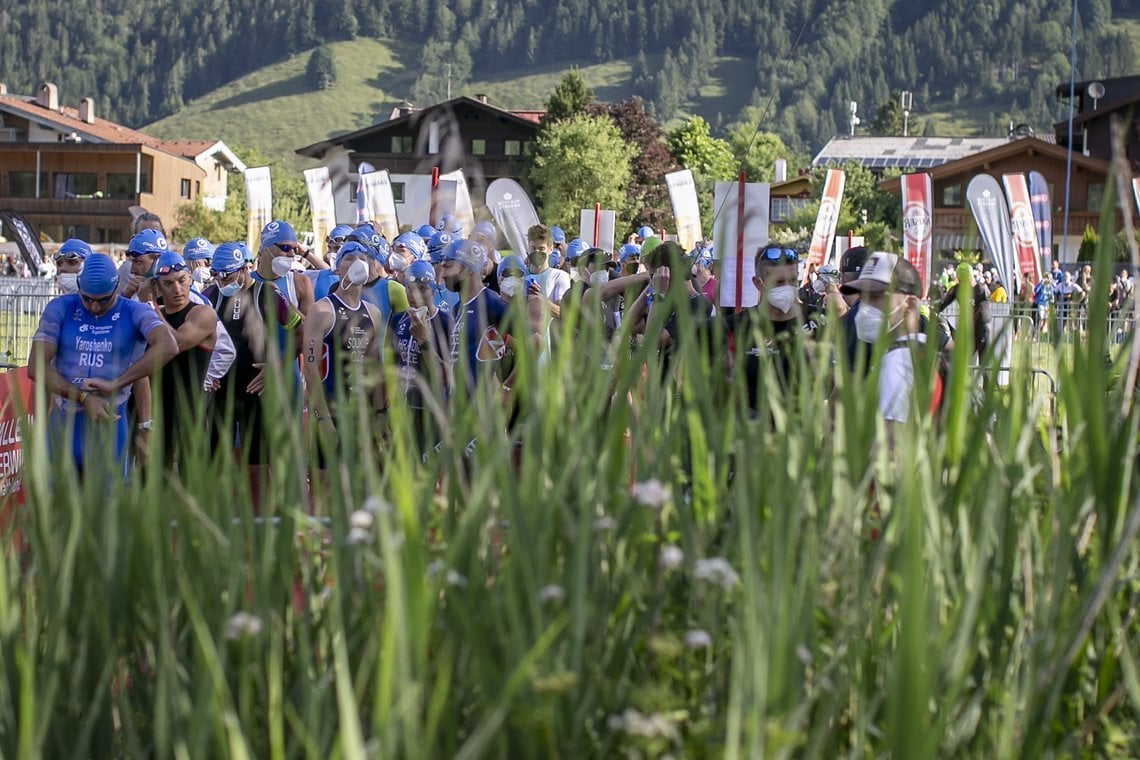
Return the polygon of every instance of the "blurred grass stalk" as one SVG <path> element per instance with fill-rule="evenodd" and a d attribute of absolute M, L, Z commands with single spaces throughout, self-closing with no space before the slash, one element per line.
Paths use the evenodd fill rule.
<path fill-rule="evenodd" d="M 274 419 L 271 502 L 255 522 L 242 463 L 193 430 L 179 479 L 151 468 L 122 483 L 80 482 L 45 451 L 42 396 L 34 428 L 24 431 L 28 501 L 21 526 L 26 546 L 0 563 L 0 754 L 6 757 L 168 756 L 185 757 L 745 757 L 1113 755 L 1138 746 L 1136 653 L 1140 558 L 1135 535 L 1137 410 L 1120 415 L 1123 377 L 1104 368 L 1102 335 L 1061 359 L 1056 417 L 1023 371 L 972 401 L 964 374 L 951 380 L 946 417 L 937 425 L 926 412 L 934 361 L 918 367 L 913 422 L 889 453 L 875 403 L 877 377 L 833 371 L 828 339 L 802 357 L 801 384 L 785 397 L 769 367 L 762 374 L 761 409 L 749 416 L 742 378 L 726 383 L 720 339 L 702 340 L 685 321 L 670 365 L 662 367 L 652 340 L 603 371 L 597 326 L 570 308 L 554 351 L 540 364 L 528 343 L 519 347 L 521 416 L 508 436 L 506 412 L 489 386 L 444 420 L 443 448 L 421 463 L 405 413 L 391 411 L 392 436 L 380 444 L 358 404 L 339 410 L 340 464 L 312 486 L 326 524 L 306 516 L 309 441 L 286 402 L 280 375 L 268 394 Z M 1106 247 L 1094 267 L 1102 296 L 1109 276 Z M 1106 319 L 1094 296 L 1093 325 Z M 631 481 L 660 483 L 631 493 Z M 660 306 L 648 334 L 662 327 Z"/>

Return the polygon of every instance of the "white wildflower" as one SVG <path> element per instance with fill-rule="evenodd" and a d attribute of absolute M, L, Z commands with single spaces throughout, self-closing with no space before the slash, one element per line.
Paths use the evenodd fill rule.
<path fill-rule="evenodd" d="M 453 569 L 449 569 L 446 574 L 446 581 L 451 586 L 462 589 L 467 587 L 468 583 L 467 579 L 461 574 Z"/>
<path fill-rule="evenodd" d="M 429 563 L 425 568 L 428 578 L 433 578 L 446 569 L 446 565 L 442 560 L 436 559 Z"/>
<path fill-rule="evenodd" d="M 232 641 L 248 637 L 256 637 L 261 632 L 263 625 L 261 619 L 254 615 L 244 612 L 237 612 L 229 618 L 226 624 L 225 638 Z"/>
<path fill-rule="evenodd" d="M 366 529 L 358 527 L 352 527 L 349 532 L 346 538 L 346 543 L 350 546 L 355 546 L 368 543 L 372 540 L 372 533 Z"/>
<path fill-rule="evenodd" d="M 671 544 L 667 544 L 662 547 L 659 554 L 659 563 L 660 567 L 666 570 L 671 570 L 680 567 L 684 560 L 684 553 L 681 548 Z"/>
<path fill-rule="evenodd" d="M 561 586 L 554 584 L 550 584 L 543 587 L 539 592 L 539 600 L 544 603 L 557 603 L 562 601 L 565 597 L 565 591 Z"/>
<path fill-rule="evenodd" d="M 654 509 L 660 509 L 671 499 L 669 488 L 654 478 L 647 481 L 635 484 L 631 492 L 635 501 L 644 506 Z"/>
<path fill-rule="evenodd" d="M 357 528 L 366 530 L 371 528 L 373 524 L 373 512 L 362 509 L 351 512 L 349 522 L 351 528 Z"/>
<path fill-rule="evenodd" d="M 593 530 L 596 532 L 603 532 L 612 530 L 616 527 L 617 523 L 615 519 L 609 516 L 603 516 L 596 519 L 593 524 Z"/>
<path fill-rule="evenodd" d="M 371 514 L 380 513 L 389 514 L 393 511 L 391 505 L 387 502 L 379 497 L 375 496 L 370 496 L 362 503 L 360 511 L 366 512 Z"/>
<path fill-rule="evenodd" d="M 693 573 L 698 580 L 705 580 L 720 586 L 726 590 L 731 590 L 740 582 L 739 575 L 723 557 L 713 557 L 713 558 L 697 560 Z"/>
<path fill-rule="evenodd" d="M 685 633 L 683 640 L 684 644 L 687 648 L 695 650 L 700 649 L 706 649 L 712 647 L 712 639 L 709 633 L 701 629 L 694 629 Z"/>
<path fill-rule="evenodd" d="M 634 708 L 628 708 L 620 715 L 609 716 L 608 723 L 610 729 L 620 731 L 631 736 L 651 739 L 662 738 L 675 742 L 678 738 L 677 730 L 670 720 L 661 714 L 645 715 Z"/>

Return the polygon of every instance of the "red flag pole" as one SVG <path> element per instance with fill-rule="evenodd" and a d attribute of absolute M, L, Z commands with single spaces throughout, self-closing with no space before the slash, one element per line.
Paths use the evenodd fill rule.
<path fill-rule="evenodd" d="M 600 232 L 600 203 L 595 203 L 594 210 L 594 214 L 593 247 L 597 249 L 598 245 Z"/>
<path fill-rule="evenodd" d="M 439 166 L 432 167 L 430 202 L 428 223 L 434 226 L 436 222 L 436 201 L 437 189 L 439 181 Z"/>
<path fill-rule="evenodd" d="M 744 224 L 745 190 L 746 176 L 744 171 L 740 171 L 738 177 L 737 222 L 736 228 L 737 234 L 736 244 L 737 252 L 735 305 L 735 312 L 738 313 L 742 310 L 743 288 L 744 248 Z"/>

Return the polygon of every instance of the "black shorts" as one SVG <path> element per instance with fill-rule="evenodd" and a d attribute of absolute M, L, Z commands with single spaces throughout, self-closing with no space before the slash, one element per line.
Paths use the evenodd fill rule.
<path fill-rule="evenodd" d="M 243 458 L 251 465 L 263 465 L 269 462 L 269 434 L 266 426 L 261 397 L 255 394 L 235 393 L 223 397 L 221 393 L 216 395 L 212 407 L 215 424 L 215 438 L 219 444 L 240 451 Z"/>

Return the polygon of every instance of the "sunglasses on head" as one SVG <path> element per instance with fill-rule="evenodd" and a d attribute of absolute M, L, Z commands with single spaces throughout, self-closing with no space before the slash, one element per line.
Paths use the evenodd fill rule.
<path fill-rule="evenodd" d="M 435 278 L 425 275 L 414 276 L 408 275 L 406 278 L 406 284 L 420 284 L 435 285 Z"/>
<path fill-rule="evenodd" d="M 761 251 L 760 256 L 763 260 L 771 262 L 777 262 L 782 260 L 788 263 L 793 263 L 798 262 L 799 257 L 797 252 L 793 249 L 776 246 L 769 246 Z"/>
<path fill-rule="evenodd" d="M 137 258 L 143 256 L 154 255 L 150 252 L 144 251 L 132 251 L 128 250 L 126 254 L 128 258 Z"/>
<path fill-rule="evenodd" d="M 117 293 L 117 286 L 116 289 L 107 295 L 100 297 L 93 297 L 83 293 L 80 293 L 81 298 L 85 303 L 102 306 L 107 305 L 114 298 Z"/>
<path fill-rule="evenodd" d="M 337 245 L 341 245 L 347 240 L 346 236 L 341 235 L 339 236 L 331 237 L 327 238 L 327 242 L 331 244 Z"/>
<path fill-rule="evenodd" d="M 54 261 L 66 260 L 69 261 L 78 261 L 84 259 L 81 255 L 74 253 L 56 253 L 54 256 Z"/>
<path fill-rule="evenodd" d="M 210 273 L 213 278 L 218 281 L 228 280 L 239 274 L 243 270 L 239 269 L 227 272 L 222 272 L 211 269 Z"/>
<path fill-rule="evenodd" d="M 188 271 L 189 267 L 185 264 L 179 263 L 168 265 L 157 269 L 155 273 L 158 277 L 164 276 L 169 274 Z"/>

